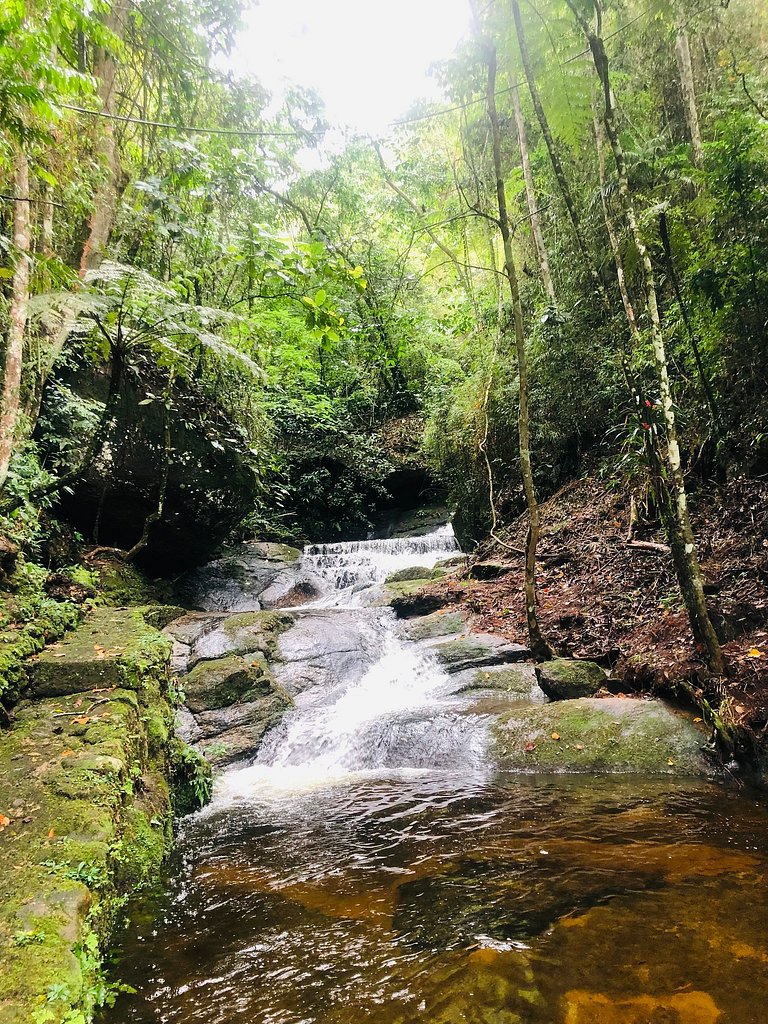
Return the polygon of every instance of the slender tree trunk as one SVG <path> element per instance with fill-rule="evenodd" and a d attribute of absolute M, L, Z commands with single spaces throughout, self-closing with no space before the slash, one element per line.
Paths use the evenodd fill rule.
<path fill-rule="evenodd" d="M 637 216 L 629 184 L 626 162 L 615 119 L 615 102 L 611 86 L 609 64 L 602 37 L 602 5 L 600 0 L 594 0 L 597 24 L 596 30 L 592 29 L 573 0 L 566 0 L 586 36 L 602 88 L 604 101 L 604 124 L 616 166 L 620 198 L 625 218 L 641 260 L 647 297 L 647 309 L 651 327 L 651 338 L 658 379 L 662 411 L 666 431 L 667 459 L 671 481 L 671 502 L 665 502 L 662 510 L 678 579 L 695 638 L 705 646 L 709 668 L 721 675 L 725 670 L 724 656 L 708 613 L 701 570 L 688 508 L 686 488 L 679 445 L 672 387 L 669 375 L 665 344 L 658 305 L 655 274 L 649 252 Z"/>
<path fill-rule="evenodd" d="M 163 409 L 163 451 L 158 488 L 158 496 L 155 510 L 146 517 L 141 536 L 131 549 L 125 554 L 125 561 L 130 563 L 147 547 L 152 525 L 162 519 L 167 492 L 172 447 L 171 442 L 171 420 L 170 407 L 173 385 L 173 376 L 170 377 L 166 391 Z"/>
<path fill-rule="evenodd" d="M 535 490 L 531 461 L 527 357 L 525 339 L 523 312 L 511 236 L 501 154 L 501 135 L 495 97 L 497 68 L 496 48 L 485 40 L 483 44 L 487 66 L 487 104 L 492 136 L 493 155 L 499 222 L 504 251 L 504 270 L 509 286 L 513 309 L 519 388 L 519 408 L 518 423 L 520 467 L 528 514 L 528 530 L 526 548 L 524 592 L 528 630 L 531 650 L 535 657 L 546 660 L 553 652 L 542 636 L 538 620 L 535 576 L 537 547 L 540 530 L 540 512 Z"/>
<path fill-rule="evenodd" d="M 596 115 L 594 121 L 594 126 L 601 198 L 604 220 L 615 265 L 619 289 L 630 331 L 633 344 L 637 344 L 641 338 L 634 309 L 627 286 L 625 271 L 618 235 L 608 206 L 604 142 L 604 129 Z"/>
<path fill-rule="evenodd" d="M 556 306 L 556 296 L 546 247 L 544 241 L 530 161 L 525 124 L 520 101 L 518 82 L 514 79 L 511 91 L 524 179 L 527 203 L 529 211 L 532 235 L 538 258 L 543 287 L 551 306 Z"/>
<path fill-rule="evenodd" d="M 89 270 L 96 269 L 103 260 L 116 213 L 121 189 L 122 173 L 118 142 L 116 138 L 114 121 L 108 118 L 95 129 L 100 132 L 98 148 L 98 153 L 105 175 L 92 200 L 92 211 L 89 219 L 88 232 L 81 257 L 80 276 L 84 277 Z M 99 47 L 94 63 L 94 74 L 98 83 L 98 91 L 104 113 L 109 115 L 117 112 L 117 93 L 116 84 L 117 64 L 114 57 L 107 49 Z M 128 8 L 127 0 L 115 0 L 105 19 L 107 27 L 118 35 L 122 35 L 127 19 Z"/>
<path fill-rule="evenodd" d="M 3 381 L 0 396 L 0 491 L 5 486 L 17 431 L 20 408 L 24 341 L 28 313 L 31 263 L 30 256 L 30 233 L 29 168 L 26 155 L 19 146 L 15 154 L 14 187 L 17 200 L 14 204 L 13 240 L 16 253 L 16 264 L 14 269 L 8 331 L 5 345 Z"/>
<path fill-rule="evenodd" d="M 530 58 L 518 0 L 511 0 L 512 10 L 522 63 L 534 110 L 547 148 L 551 163 L 572 227 L 580 253 L 586 269 L 593 281 L 596 290 L 604 304 L 608 305 L 608 298 L 585 238 L 580 217 L 541 101 Z"/>
<path fill-rule="evenodd" d="M 675 48 L 679 72 L 686 119 L 692 147 L 693 161 L 696 167 L 701 167 L 703 163 L 703 149 L 694 80 L 688 32 L 681 16 L 678 22 Z"/>

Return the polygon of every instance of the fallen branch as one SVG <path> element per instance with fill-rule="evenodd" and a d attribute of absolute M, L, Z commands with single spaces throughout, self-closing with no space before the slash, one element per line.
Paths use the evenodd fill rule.
<path fill-rule="evenodd" d="M 643 551 L 653 552 L 663 554 L 671 554 L 671 548 L 667 545 L 660 543 L 634 540 L 625 542 L 625 546 Z"/>

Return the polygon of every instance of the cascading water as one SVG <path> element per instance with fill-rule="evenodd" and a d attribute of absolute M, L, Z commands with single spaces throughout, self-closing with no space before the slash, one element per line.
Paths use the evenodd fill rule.
<path fill-rule="evenodd" d="M 768 905 L 768 813 L 757 801 L 696 780 L 494 774 L 486 751 L 486 704 L 506 695 L 477 698 L 489 673 L 442 670 L 428 642 L 410 643 L 389 610 L 375 606 L 381 580 L 401 568 L 431 565 L 457 552 L 448 526 L 426 537 L 320 546 L 307 549 L 300 569 L 321 591 L 317 601 L 292 610 L 294 625 L 283 637 L 277 680 L 293 695 L 296 706 L 264 742 L 253 763 L 232 767 L 221 776 L 210 808 L 182 821 L 174 870 L 155 905 L 144 903 L 119 952 L 115 975 L 134 989 L 101 1019 L 102 1024 L 497 1024 L 643 1024 L 763 1024 L 768 985 L 764 970 Z M 243 603 L 251 601 L 247 549 L 242 554 Z M 238 608 L 229 580 L 214 608 Z"/>
<path fill-rule="evenodd" d="M 325 581 L 328 592 L 316 603 L 351 607 L 364 603 L 370 596 L 370 589 L 395 572 L 420 566 L 430 570 L 439 562 L 457 554 L 459 549 L 452 526 L 448 524 L 422 536 L 320 544 L 306 546 L 302 562 L 309 574 Z"/>
<path fill-rule="evenodd" d="M 297 614 L 319 608 L 333 610 L 325 619 L 326 628 L 332 632 L 351 611 L 358 619 L 362 646 L 377 652 L 374 662 L 359 677 L 347 675 L 324 687 L 313 687 L 298 695 L 294 711 L 268 737 L 253 765 L 230 772 L 220 781 L 212 807 L 214 813 L 224 801 L 246 800 L 271 787 L 284 791 L 356 778 L 363 774 L 423 771 L 434 765 L 444 766 L 448 757 L 465 767 L 478 751 L 482 740 L 466 719 L 445 707 L 450 688 L 447 674 L 426 649 L 403 640 L 396 630 L 394 617 L 388 609 L 368 607 L 380 592 L 379 585 L 392 573 L 416 567 L 431 569 L 439 562 L 456 555 L 459 549 L 450 523 L 422 537 L 359 541 L 307 546 L 301 565 L 313 578 L 324 580 L 324 594 Z M 428 748 L 417 741 L 423 737 L 424 723 L 432 723 L 436 741 Z"/>

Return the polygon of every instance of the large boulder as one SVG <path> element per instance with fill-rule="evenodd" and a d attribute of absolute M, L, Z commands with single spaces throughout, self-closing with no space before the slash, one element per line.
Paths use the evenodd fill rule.
<path fill-rule="evenodd" d="M 288 545 L 249 541 L 230 548 L 219 558 L 187 573 L 177 584 L 178 595 L 187 605 L 208 611 L 257 611 L 263 608 L 289 607 L 309 601 L 320 594 L 321 581 L 301 567 L 301 551 Z"/>
<path fill-rule="evenodd" d="M 575 699 L 594 696 L 607 682 L 608 677 L 601 667 L 594 662 L 568 659 L 555 659 L 538 665 L 536 670 L 542 690 L 553 700 Z"/>
<path fill-rule="evenodd" d="M 383 633 L 365 611 L 333 609 L 314 609 L 295 613 L 293 626 L 280 634 L 278 662 L 274 667 L 276 679 L 292 696 L 312 686 L 329 687 L 359 679 L 380 658 Z"/>
<path fill-rule="evenodd" d="M 583 698 L 553 703 L 515 707 L 492 727 L 492 756 L 499 769 L 514 771 L 610 773 L 634 773 L 646 775 L 691 776 L 713 776 L 717 770 L 703 749 L 707 736 L 691 719 L 659 701 L 621 698 Z"/>
<path fill-rule="evenodd" d="M 172 448 L 162 518 L 150 528 L 148 544 L 137 560 L 139 565 L 155 575 L 171 575 L 208 559 L 234 528 L 254 507 L 260 488 L 254 456 L 247 442 L 235 426 L 211 418 L 195 394 L 177 382 L 171 413 Z M 114 424 L 100 455 L 60 499 L 59 512 L 86 536 L 91 536 L 98 521 L 99 543 L 126 549 L 138 542 L 146 517 L 155 511 L 165 445 L 165 413 L 161 402 L 143 403 L 147 395 L 130 379 L 124 379 Z M 66 384 L 56 382 L 46 390 L 36 438 L 44 445 L 49 462 L 61 464 L 64 471 L 72 467 L 87 443 L 88 435 L 101 415 L 109 384 L 107 374 L 83 369 Z M 84 430 L 83 405 L 93 410 L 89 431 Z"/>

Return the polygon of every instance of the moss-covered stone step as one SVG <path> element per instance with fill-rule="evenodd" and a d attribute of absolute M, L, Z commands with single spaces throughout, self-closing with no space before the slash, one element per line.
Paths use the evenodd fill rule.
<path fill-rule="evenodd" d="M 494 725 L 492 755 L 501 770 L 548 772 L 624 773 L 677 776 L 714 776 L 718 769 L 704 749 L 707 736 L 691 719 L 659 701 L 619 698 L 583 698 L 546 704 L 515 707 Z"/>
<path fill-rule="evenodd" d="M 98 608 L 91 612 L 79 627 L 58 643 L 47 648 L 35 659 L 29 662 L 28 671 L 31 692 L 38 697 L 57 696 L 113 686 L 140 690 L 145 681 L 167 665 L 170 652 L 170 642 L 146 622 L 140 609 Z"/>
<path fill-rule="evenodd" d="M 147 625 L 138 612 L 93 614 L 67 643 L 45 652 L 32 668 L 33 678 L 43 663 L 42 688 L 54 691 L 71 689 L 75 683 L 106 682 L 100 670 L 106 660 L 115 683 L 24 701 L 14 709 L 14 725 L 0 736 L 0 1023 L 28 1024 L 37 1018 L 59 1024 L 76 1008 L 88 1013 L 93 1000 L 100 962 L 100 950 L 127 895 L 156 876 L 170 845 L 172 805 L 171 780 L 175 774 L 202 797 L 208 784 L 203 764 L 175 738 L 168 689 L 169 640 Z M 60 666 L 65 683 L 56 683 L 56 666 Z M 95 645 L 114 654 L 103 658 Z M 66 657 L 55 657 L 65 647 Z"/>

